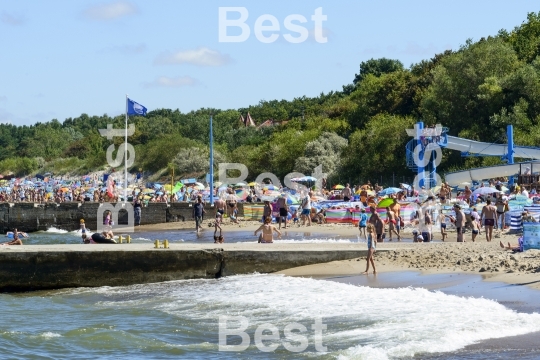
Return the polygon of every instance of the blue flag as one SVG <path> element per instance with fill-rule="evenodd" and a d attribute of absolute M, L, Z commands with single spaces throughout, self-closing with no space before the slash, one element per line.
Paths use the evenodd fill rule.
<path fill-rule="evenodd" d="M 127 101 L 128 101 L 127 114 L 130 115 L 146 115 L 147 111 L 147 108 L 140 104 L 128 98 Z"/>

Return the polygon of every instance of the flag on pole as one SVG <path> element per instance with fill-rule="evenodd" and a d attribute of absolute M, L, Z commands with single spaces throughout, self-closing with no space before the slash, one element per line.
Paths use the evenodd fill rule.
<path fill-rule="evenodd" d="M 128 98 L 127 100 L 128 102 L 128 106 L 127 115 L 141 115 L 145 116 L 147 112 L 147 108 L 140 104 Z"/>

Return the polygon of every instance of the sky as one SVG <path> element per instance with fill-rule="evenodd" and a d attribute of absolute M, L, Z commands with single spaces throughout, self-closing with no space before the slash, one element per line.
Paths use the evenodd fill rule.
<path fill-rule="evenodd" d="M 143 1 L 39 0 L 15 1 L 0 0 L 0 122 L 21 125 L 30 125 L 55 119 L 60 121 L 83 114 L 116 116 L 125 113 L 125 95 L 151 110 L 162 108 L 178 109 L 184 113 L 204 107 L 234 109 L 255 105 L 263 100 L 287 99 L 304 96 L 317 96 L 351 83 L 363 60 L 385 57 L 400 60 L 406 67 L 449 49 L 457 50 L 468 38 L 475 40 L 495 34 L 501 29 L 511 30 L 526 20 L 527 13 L 540 11 L 540 5 L 536 1 L 456 0 L 448 2 L 388 0 L 384 1 L 302 0 L 244 1 L 183 1 L 177 0 Z"/>

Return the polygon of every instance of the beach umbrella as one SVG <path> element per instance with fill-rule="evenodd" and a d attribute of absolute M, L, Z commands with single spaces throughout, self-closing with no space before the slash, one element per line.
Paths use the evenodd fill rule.
<path fill-rule="evenodd" d="M 234 187 L 243 187 L 247 186 L 247 184 L 243 182 L 239 182 L 239 183 L 234 184 Z"/>
<path fill-rule="evenodd" d="M 258 183 L 256 182 L 251 182 L 247 184 L 249 185 L 247 186 L 253 187 L 258 185 Z"/>
<path fill-rule="evenodd" d="M 163 188 L 166 190 L 164 191 L 172 191 L 173 186 L 171 185 L 173 184 L 165 184 Z"/>
<path fill-rule="evenodd" d="M 497 189 L 489 187 L 482 187 L 473 191 L 472 195 L 483 195 L 488 194 L 499 193 L 499 191 Z"/>
<path fill-rule="evenodd" d="M 149 188 L 143 190 L 144 195 L 145 194 L 148 194 L 153 193 L 156 191 L 153 189 L 147 189 Z"/>
<path fill-rule="evenodd" d="M 332 188 L 332 189 L 339 190 L 346 188 L 342 185 L 337 184 L 339 185 L 334 185 Z"/>
<path fill-rule="evenodd" d="M 268 184 L 264 186 L 263 189 L 266 190 L 277 190 L 278 188 L 272 184 Z"/>
<path fill-rule="evenodd" d="M 403 183 L 401 184 L 400 184 L 403 188 L 409 190 L 411 189 L 411 185 Z"/>
<path fill-rule="evenodd" d="M 224 183 L 217 181 L 219 182 L 215 182 L 213 183 L 214 187 L 219 187 Z"/>
<path fill-rule="evenodd" d="M 249 193 L 245 189 L 239 188 L 241 189 L 236 189 L 235 192 L 236 197 L 240 200 L 245 200 L 247 197 Z"/>
<path fill-rule="evenodd" d="M 289 193 L 283 193 L 282 196 L 284 196 L 286 198 L 288 206 L 289 205 L 294 205 L 299 204 L 299 200 L 294 196 Z"/>
<path fill-rule="evenodd" d="M 156 195 L 163 195 L 163 192 L 159 191 L 160 192 L 156 192 Z"/>
<path fill-rule="evenodd" d="M 194 189 L 199 190 L 204 190 L 205 188 L 205 187 L 202 183 L 198 182 L 196 182 L 193 187 Z"/>
<path fill-rule="evenodd" d="M 313 182 L 317 181 L 317 178 L 316 178 L 312 176 L 305 176 L 300 178 L 299 177 L 299 181 L 306 182 Z"/>
<path fill-rule="evenodd" d="M 379 208 L 385 208 L 393 204 L 394 200 L 391 198 L 387 198 L 380 201 L 377 206 Z"/>
<path fill-rule="evenodd" d="M 380 196 L 390 195 L 393 194 L 398 193 L 403 191 L 403 189 L 392 187 L 384 189 L 377 194 Z"/>

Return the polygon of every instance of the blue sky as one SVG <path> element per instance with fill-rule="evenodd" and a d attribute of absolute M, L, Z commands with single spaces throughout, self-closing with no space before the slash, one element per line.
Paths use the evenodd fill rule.
<path fill-rule="evenodd" d="M 43 1 L 31 0 L 19 2 L 0 0 L 0 36 L 2 48 L 0 55 L 0 121 L 20 125 L 78 116 L 83 113 L 91 115 L 118 115 L 124 112 L 126 94 L 149 109 L 170 108 L 185 112 L 203 107 L 238 108 L 257 103 L 261 100 L 286 99 L 336 90 L 352 82 L 361 62 L 371 58 L 387 57 L 401 60 L 407 66 L 448 49 L 456 49 L 469 38 L 476 40 L 484 36 L 494 35 L 502 28 L 510 30 L 524 21 L 528 12 L 538 12 L 540 7 L 536 1 L 401 1 L 285 0 L 263 1 L 141 1 Z M 251 36 L 244 42 L 219 42 L 219 7 L 245 7 L 249 15 L 245 23 L 251 28 Z M 269 14 L 277 18 L 280 24 L 279 39 L 272 43 L 261 43 L 254 34 L 254 25 L 258 16 Z M 290 43 L 282 36 L 290 32 L 284 28 L 284 19 L 291 14 L 302 14 L 308 21 L 303 25 L 309 32 L 309 38 L 301 43 Z M 327 43 L 318 43 L 314 37 L 314 23 L 310 18 L 319 6 L 328 19 L 323 22 L 323 36 L 327 38 Z M 231 28 L 227 35 L 238 35 L 241 30 Z M 230 13 L 228 18 L 240 17 L 238 13 Z"/>

